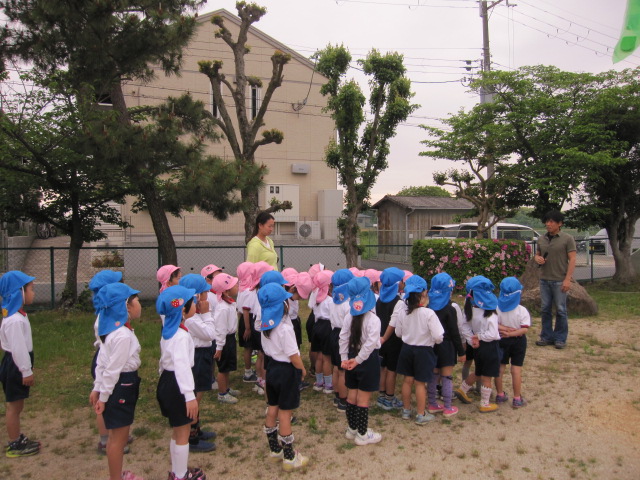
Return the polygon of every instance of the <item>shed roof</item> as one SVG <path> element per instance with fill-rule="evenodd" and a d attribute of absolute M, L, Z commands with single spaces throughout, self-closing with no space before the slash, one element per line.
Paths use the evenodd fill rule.
<path fill-rule="evenodd" d="M 420 210 L 467 210 L 473 208 L 472 203 L 464 199 L 453 198 L 449 197 L 425 196 L 405 196 L 387 195 L 374 204 L 372 208 L 377 209 L 385 202 L 392 202 L 404 208 Z"/>

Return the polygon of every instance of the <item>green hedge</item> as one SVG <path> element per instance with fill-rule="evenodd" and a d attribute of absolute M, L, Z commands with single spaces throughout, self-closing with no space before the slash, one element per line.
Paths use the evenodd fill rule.
<path fill-rule="evenodd" d="M 446 272 L 456 280 L 456 290 L 463 290 L 467 280 L 476 275 L 482 275 L 490 279 L 497 288 L 503 277 L 512 276 L 521 276 L 530 257 L 530 246 L 523 241 L 517 240 L 465 239 L 424 239 L 415 242 L 412 249 L 412 255 L 413 272 L 429 280 L 437 273 Z"/>

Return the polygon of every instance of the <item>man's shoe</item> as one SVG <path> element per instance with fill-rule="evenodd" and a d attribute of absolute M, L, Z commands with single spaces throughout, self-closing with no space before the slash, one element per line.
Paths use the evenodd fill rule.
<path fill-rule="evenodd" d="M 557 341 L 559 342 L 555 342 L 555 348 L 558 349 L 564 349 L 566 347 L 566 343 L 565 342 Z"/>
<path fill-rule="evenodd" d="M 554 345 L 555 342 L 553 341 L 545 340 L 541 338 L 534 343 L 538 346 L 549 346 Z"/>

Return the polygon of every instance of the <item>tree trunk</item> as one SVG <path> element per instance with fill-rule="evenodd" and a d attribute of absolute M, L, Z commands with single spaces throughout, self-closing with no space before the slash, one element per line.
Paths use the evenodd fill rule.
<path fill-rule="evenodd" d="M 353 205 L 347 205 L 345 212 L 345 219 L 346 223 L 341 227 L 343 247 L 346 259 L 347 268 L 355 267 L 359 267 L 358 262 L 359 251 L 358 240 L 358 230 L 357 217 L 359 210 L 357 206 Z"/>
<path fill-rule="evenodd" d="M 259 196 L 258 191 L 247 190 L 241 192 L 243 203 L 244 226 L 245 234 L 245 245 L 254 237 L 253 233 L 259 208 Z"/>
<path fill-rule="evenodd" d="M 617 225 L 606 229 L 614 258 L 615 272 L 612 280 L 616 283 L 625 285 L 633 283 L 637 278 L 637 274 L 631 261 L 631 245 L 633 240 L 633 225 L 631 225 L 632 231 L 629 233 L 629 222 L 625 222 L 628 224 L 621 227 L 625 230 L 621 236 Z"/>
<path fill-rule="evenodd" d="M 158 246 L 162 265 L 177 265 L 177 255 L 175 242 L 164 210 L 161 202 L 158 198 L 154 188 L 151 186 L 141 191 L 141 194 L 144 200 L 151 219 L 155 234 L 158 242 Z"/>
<path fill-rule="evenodd" d="M 81 223 L 79 218 L 72 218 L 72 229 L 70 233 L 70 244 L 68 254 L 67 272 L 65 286 L 61 298 L 63 308 L 71 307 L 76 302 L 78 294 L 77 285 L 77 274 L 80 252 L 84 242 Z"/>

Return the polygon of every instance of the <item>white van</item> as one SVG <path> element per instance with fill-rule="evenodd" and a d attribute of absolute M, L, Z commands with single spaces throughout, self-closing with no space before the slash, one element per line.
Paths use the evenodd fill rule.
<path fill-rule="evenodd" d="M 499 222 L 491 228 L 491 238 L 500 239 L 506 239 L 523 240 L 529 243 L 536 243 L 539 234 L 529 226 Z M 424 238 L 446 238 L 450 239 L 457 238 L 477 238 L 477 223 L 462 223 L 458 224 L 433 225 Z"/>

